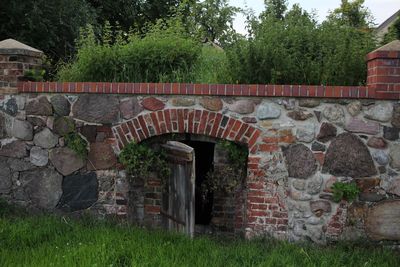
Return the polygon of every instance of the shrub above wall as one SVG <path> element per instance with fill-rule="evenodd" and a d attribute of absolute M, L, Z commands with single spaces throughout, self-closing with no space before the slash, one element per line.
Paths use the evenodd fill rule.
<path fill-rule="evenodd" d="M 90 34 L 81 41 L 81 46 L 74 61 L 61 67 L 58 73 L 58 79 L 61 81 L 95 81 L 100 82 L 104 81 L 125 82 L 145 82 L 180 81 L 193 81 L 192 69 L 201 53 L 201 47 L 190 39 L 180 36 L 170 34 L 150 35 L 142 39 L 135 37 L 130 38 L 128 42 L 119 42 L 113 45 L 96 43 Z"/>

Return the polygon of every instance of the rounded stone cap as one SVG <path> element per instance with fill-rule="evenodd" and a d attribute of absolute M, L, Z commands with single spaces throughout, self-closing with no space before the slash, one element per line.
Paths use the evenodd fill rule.
<path fill-rule="evenodd" d="M 5 39 L 7 40 L 0 41 L 0 54 L 7 55 L 25 55 L 35 57 L 41 57 L 43 54 L 43 52 L 39 50 L 22 43 L 13 39 Z"/>

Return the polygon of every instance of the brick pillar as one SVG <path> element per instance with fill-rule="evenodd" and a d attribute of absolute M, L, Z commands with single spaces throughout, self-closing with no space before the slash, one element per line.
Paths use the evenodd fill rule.
<path fill-rule="evenodd" d="M 42 62 L 43 52 L 24 44 L 12 39 L 7 39 L 0 42 L 0 93 L 5 92 L 11 88 L 16 88 L 18 81 L 24 80 L 24 76 L 27 71 L 34 69 L 38 69 L 42 66 Z"/>
<path fill-rule="evenodd" d="M 390 97 L 391 95 L 398 100 L 400 93 L 400 40 L 395 40 L 390 43 L 383 46 L 373 51 L 367 55 L 368 70 L 367 83 L 368 89 L 375 92 L 376 97 L 385 96 Z"/>

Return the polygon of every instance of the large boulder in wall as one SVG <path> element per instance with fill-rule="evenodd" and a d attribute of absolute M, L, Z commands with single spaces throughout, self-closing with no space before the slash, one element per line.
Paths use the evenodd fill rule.
<path fill-rule="evenodd" d="M 400 200 L 398 199 L 396 200 L 390 200 L 381 202 L 371 208 L 368 213 L 365 223 L 366 232 L 369 237 L 374 240 L 400 240 Z"/>
<path fill-rule="evenodd" d="M 289 176 L 295 178 L 305 179 L 313 175 L 317 168 L 317 162 L 312 152 L 309 148 L 302 144 L 293 144 L 283 149 L 283 153 L 285 157 L 288 170 Z"/>
<path fill-rule="evenodd" d="M 86 174 L 81 174 L 65 176 L 62 184 L 63 194 L 58 205 L 59 208 L 65 211 L 71 212 L 74 211 L 86 209 L 90 207 L 97 201 L 98 197 L 98 185 L 97 176 L 95 172 L 91 172 Z"/>
<path fill-rule="evenodd" d="M 62 194 L 62 183 L 63 177 L 56 171 L 52 169 L 46 168 L 41 168 L 30 171 L 22 172 L 20 175 L 20 179 L 24 189 L 29 198 L 37 207 L 48 210 L 54 209 L 59 201 Z"/>
<path fill-rule="evenodd" d="M 355 177 L 353 178 L 374 176 L 377 172 L 371 155 L 366 145 L 355 135 L 348 133 L 342 133 L 333 139 L 327 151 L 322 171 L 325 173 L 329 172 L 331 174 L 336 176 Z"/>
<path fill-rule="evenodd" d="M 119 101 L 117 97 L 106 95 L 81 95 L 74 104 L 72 109 L 74 117 L 83 121 L 96 123 L 111 124 L 117 122 L 119 119 Z"/>

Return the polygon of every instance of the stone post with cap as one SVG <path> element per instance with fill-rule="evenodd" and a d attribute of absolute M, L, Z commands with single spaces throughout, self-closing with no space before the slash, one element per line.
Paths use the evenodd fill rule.
<path fill-rule="evenodd" d="M 13 39 L 7 39 L 0 42 L 0 94 L 16 93 L 17 89 L 17 82 L 25 80 L 25 74 L 30 70 L 36 70 L 41 68 L 42 64 L 43 52 L 39 50 L 17 41 Z"/>

